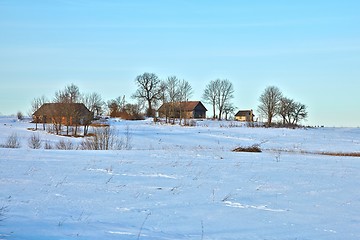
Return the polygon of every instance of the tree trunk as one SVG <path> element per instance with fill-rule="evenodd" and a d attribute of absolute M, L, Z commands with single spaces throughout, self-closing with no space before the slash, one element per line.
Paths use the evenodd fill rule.
<path fill-rule="evenodd" d="M 215 102 L 213 102 L 213 119 L 216 119 L 216 111 Z"/>

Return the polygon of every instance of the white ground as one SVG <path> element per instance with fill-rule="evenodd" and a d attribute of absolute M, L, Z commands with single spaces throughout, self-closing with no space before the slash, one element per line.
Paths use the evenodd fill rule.
<path fill-rule="evenodd" d="M 8 117 L 1 117 L 0 122 L 0 144 L 5 142 L 9 135 L 15 132 L 22 141 L 20 149 L 0 148 L 0 207 L 6 207 L 0 225 L 0 239 L 222 239 L 360 239 L 360 158 L 348 157 L 336 157 L 300 153 L 325 151 L 338 152 L 360 152 L 360 128 L 331 128 L 290 130 L 237 127 L 227 127 L 235 123 L 206 121 L 197 123 L 197 127 L 187 127 L 156 125 L 149 121 L 130 122 L 124 121 L 111 121 L 118 131 L 119 137 L 124 137 L 127 125 L 131 134 L 131 150 L 106 151 L 60 150 L 30 149 L 26 143 L 33 132 L 26 129 L 35 126 L 25 121 L 20 122 Z M 263 153 L 235 153 L 230 150 L 238 146 L 246 146 L 262 142 Z M 38 131 L 40 138 L 54 144 L 64 138 Z M 69 138 L 75 143 L 81 142 L 82 138 Z"/>

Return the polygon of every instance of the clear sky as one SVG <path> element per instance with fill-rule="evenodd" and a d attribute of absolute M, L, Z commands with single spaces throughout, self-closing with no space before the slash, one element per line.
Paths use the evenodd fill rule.
<path fill-rule="evenodd" d="M 194 90 L 193 100 L 200 100 L 205 86 L 208 82 L 217 78 L 230 80 L 235 86 L 234 104 L 239 109 L 257 109 L 259 96 L 267 86 L 274 85 L 280 88 L 285 95 L 308 106 L 309 118 L 305 124 L 332 126 L 360 126 L 360 0 L 303 0 L 299 1 L 279 0 L 225 0 L 219 1 L 199 0 L 45 0 L 0 0 L 0 113 L 4 115 L 15 114 L 18 110 L 28 114 L 32 99 L 44 95 L 51 99 L 55 92 L 74 82 L 83 93 L 98 92 L 106 101 L 126 94 L 128 101 L 136 89 L 134 78 L 145 72 L 152 72 L 164 79 L 171 74 L 190 82 Z"/>

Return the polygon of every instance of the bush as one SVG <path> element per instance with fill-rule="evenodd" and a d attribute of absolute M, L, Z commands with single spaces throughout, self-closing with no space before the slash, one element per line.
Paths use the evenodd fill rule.
<path fill-rule="evenodd" d="M 92 137 L 89 137 L 84 140 L 81 145 L 80 148 L 84 150 L 117 150 L 122 149 L 124 144 L 123 141 L 118 139 L 115 131 L 114 128 L 107 126 L 103 127 L 98 127 L 94 128 L 94 132 Z"/>
<path fill-rule="evenodd" d="M 2 206 L 4 207 L 0 207 L 0 222 L 1 222 L 6 219 L 5 214 L 8 210 L 8 207 L 6 206 Z"/>
<path fill-rule="evenodd" d="M 61 140 L 56 144 L 55 148 L 56 146 L 56 149 L 63 150 L 73 150 L 75 148 L 74 144 L 70 141 Z"/>
<path fill-rule="evenodd" d="M 19 111 L 18 113 L 17 111 L 17 119 L 19 120 L 23 120 L 24 118 L 24 117 L 23 113 Z"/>
<path fill-rule="evenodd" d="M 132 135 L 130 129 L 130 128 L 127 124 L 125 130 L 124 136 L 125 135 L 124 145 L 125 149 L 129 150 L 133 147 L 131 145 L 132 139 Z"/>
<path fill-rule="evenodd" d="M 49 141 L 46 141 L 44 147 L 46 149 L 53 149 L 53 147 Z"/>
<path fill-rule="evenodd" d="M 39 135 L 34 133 L 28 140 L 28 144 L 30 148 L 35 149 L 40 149 L 41 147 L 41 141 Z"/>
<path fill-rule="evenodd" d="M 6 148 L 20 148 L 20 143 L 19 138 L 16 133 L 12 133 L 7 139 L 5 143 L 6 144 L 2 144 L 1 147 Z"/>
<path fill-rule="evenodd" d="M 234 152 L 262 152 L 262 150 L 261 150 L 259 145 L 258 144 L 254 144 L 254 145 L 246 147 L 238 147 L 232 150 Z"/>

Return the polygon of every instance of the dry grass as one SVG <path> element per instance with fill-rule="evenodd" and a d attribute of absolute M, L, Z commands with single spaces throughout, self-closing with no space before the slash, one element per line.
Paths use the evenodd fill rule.
<path fill-rule="evenodd" d="M 89 125 L 92 127 L 109 127 L 110 125 L 106 123 L 93 123 Z"/>
<path fill-rule="evenodd" d="M 305 154 L 322 155 L 328 156 L 332 156 L 353 157 L 360 157 L 360 152 L 326 152 L 308 151 L 302 151 L 288 150 L 284 150 L 266 149 L 275 152 L 293 153 Z"/>
<path fill-rule="evenodd" d="M 331 156 L 337 156 L 352 157 L 360 157 L 360 152 L 346 152 L 348 153 L 342 152 L 321 152 L 316 154 Z"/>
<path fill-rule="evenodd" d="M 251 145 L 253 146 L 243 147 L 238 147 L 232 150 L 234 152 L 256 152 L 258 153 L 263 151 L 261 150 L 259 145 Z"/>

